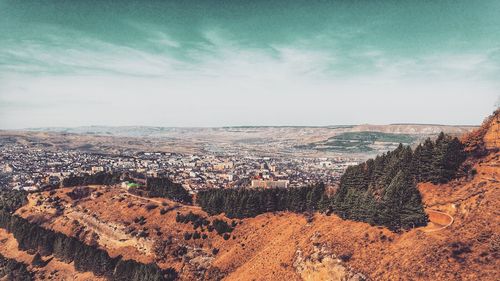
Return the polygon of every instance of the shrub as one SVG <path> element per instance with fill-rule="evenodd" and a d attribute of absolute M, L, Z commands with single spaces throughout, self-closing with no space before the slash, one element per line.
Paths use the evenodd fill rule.
<path fill-rule="evenodd" d="M 187 252 L 187 248 L 184 246 L 179 246 L 175 248 L 172 253 L 174 257 L 179 257 L 184 256 Z"/>
<path fill-rule="evenodd" d="M 453 248 L 451 256 L 457 261 L 462 264 L 465 260 L 465 254 L 471 253 L 472 251 L 469 245 L 461 242 L 454 242 L 449 245 Z"/>
<path fill-rule="evenodd" d="M 341 255 L 340 254 L 339 259 L 344 262 L 348 262 L 351 258 L 352 257 L 352 253 L 346 253 Z"/>
<path fill-rule="evenodd" d="M 225 233 L 229 233 L 233 230 L 224 220 L 216 219 L 211 223 L 216 231 L 219 235 L 221 235 Z"/>
<path fill-rule="evenodd" d="M 159 206 L 153 203 L 149 203 L 145 205 L 145 209 L 148 211 L 150 211 L 158 207 Z"/>
<path fill-rule="evenodd" d="M 40 254 L 40 253 L 37 252 L 33 258 L 31 264 L 35 267 L 44 267 L 46 264 L 43 260 Z"/>

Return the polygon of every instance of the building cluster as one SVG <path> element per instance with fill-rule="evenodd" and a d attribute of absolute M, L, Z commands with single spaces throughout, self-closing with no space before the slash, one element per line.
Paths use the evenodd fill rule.
<path fill-rule="evenodd" d="M 316 184 L 321 182 L 327 185 L 335 185 L 346 167 L 357 163 L 356 159 L 346 157 L 328 158 L 295 158 L 285 157 L 279 158 L 229 155 L 210 153 L 202 155 L 188 155 L 175 153 L 153 152 L 139 152 L 129 156 L 110 155 L 87 153 L 74 150 L 59 151 L 17 144 L 5 144 L 0 147 L 0 183 L 2 187 L 8 187 L 18 189 L 35 190 L 46 185 L 59 185 L 64 177 L 101 172 L 126 172 L 132 175 L 143 175 L 149 177 L 169 176 L 174 182 L 180 183 L 187 189 L 194 192 L 201 189 L 212 188 L 235 188 L 252 187 L 257 188 L 292 187 Z"/>

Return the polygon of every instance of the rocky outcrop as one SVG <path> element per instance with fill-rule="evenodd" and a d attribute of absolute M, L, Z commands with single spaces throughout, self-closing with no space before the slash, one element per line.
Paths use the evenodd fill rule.
<path fill-rule="evenodd" d="M 296 252 L 295 259 L 293 265 L 297 272 L 303 280 L 308 281 L 321 280 L 344 281 L 357 281 L 368 280 L 367 277 L 360 273 L 357 273 L 346 264 L 342 259 L 347 259 L 351 257 L 349 255 L 341 256 L 340 257 L 334 254 L 325 244 L 321 244 L 314 242 L 319 235 L 317 232 L 311 239 L 312 246 L 312 252 L 306 256 L 302 250 L 298 249 Z"/>
<path fill-rule="evenodd" d="M 485 120 L 480 128 L 466 135 L 461 139 L 465 146 L 465 151 L 474 156 L 483 156 L 487 154 L 489 150 L 496 150 L 500 149 L 500 109 L 497 109 L 494 113 Z"/>

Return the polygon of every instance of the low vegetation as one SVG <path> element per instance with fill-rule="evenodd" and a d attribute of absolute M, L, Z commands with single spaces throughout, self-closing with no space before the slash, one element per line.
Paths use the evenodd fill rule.
<path fill-rule="evenodd" d="M 92 189 L 87 186 L 78 186 L 74 188 L 69 192 L 66 194 L 73 200 L 79 200 L 88 197 L 94 189 Z"/>
<path fill-rule="evenodd" d="M 235 221 L 230 225 L 225 221 L 221 219 L 216 219 L 211 222 L 205 217 L 200 215 L 189 212 L 188 214 L 184 215 L 180 213 L 177 213 L 176 222 L 186 224 L 191 222 L 194 230 L 200 229 L 201 232 L 205 232 L 206 229 L 208 232 L 212 232 L 215 230 L 217 234 L 222 236 L 227 233 L 231 233 L 233 231 L 237 224 Z M 184 235 L 184 240 L 197 239 L 201 238 L 205 240 L 208 236 L 204 233 L 203 234 L 197 231 L 193 232 L 194 233 L 186 232 Z"/>
<path fill-rule="evenodd" d="M 416 137 L 408 134 L 398 134 L 366 131 L 364 132 L 346 132 L 330 138 L 324 141 L 307 144 L 298 146 L 297 148 L 306 149 L 313 149 L 321 151 L 333 151 L 342 152 L 361 153 L 374 151 L 374 145 L 377 143 L 380 147 L 383 143 L 384 147 L 389 147 L 399 143 L 410 144 L 416 140 Z"/>
<path fill-rule="evenodd" d="M 233 229 L 226 221 L 218 219 L 215 219 L 212 223 L 213 226 L 218 235 L 225 235 L 232 232 L 233 230 Z"/>
<path fill-rule="evenodd" d="M 195 229 L 202 225 L 207 225 L 211 222 L 206 219 L 206 217 L 196 214 L 195 214 L 190 211 L 188 214 L 184 215 L 178 212 L 176 216 L 176 222 L 183 223 L 187 223 L 191 222 L 193 225 L 194 229 Z"/>

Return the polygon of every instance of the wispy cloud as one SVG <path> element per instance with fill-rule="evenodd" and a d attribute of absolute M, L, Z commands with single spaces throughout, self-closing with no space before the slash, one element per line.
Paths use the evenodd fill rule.
<path fill-rule="evenodd" d="M 73 40 L 55 36 L 50 38 L 50 43 L 34 40 L 9 42 L 0 52 L 0 101 L 4 104 L 0 113 L 3 120 L 0 127 L 19 127 L 103 124 L 118 125 L 137 124 L 191 126 L 235 125 L 246 124 L 308 124 L 325 125 L 335 123 L 444 122 L 471 123 L 467 120 L 479 120 L 482 116 L 475 111 L 466 115 L 464 105 L 488 111 L 498 95 L 498 82 L 490 78 L 499 73 L 498 48 L 486 53 L 436 53 L 430 56 L 401 57 L 375 48 L 361 47 L 350 50 L 339 48 L 333 43 L 325 42 L 331 39 L 320 36 L 287 44 L 272 44 L 264 46 L 248 45 L 226 31 L 219 29 L 209 29 L 201 33 L 204 38 L 189 48 L 164 31 L 150 29 L 147 34 L 147 43 L 163 49 L 159 53 L 145 47 L 115 44 L 82 34 L 75 34 Z M 444 101 L 455 110 L 446 121 L 440 114 Z M 356 115 L 361 112 L 371 120 Z M 400 120 L 394 120 L 392 116 L 399 116 Z"/>
<path fill-rule="evenodd" d="M 348 77 L 355 78 L 362 75 L 383 75 L 398 78 L 412 78 L 457 79 L 474 77 L 479 79 L 486 76 L 500 74 L 499 49 L 492 49 L 487 52 L 471 53 L 437 52 L 431 55 L 408 57 L 403 57 L 374 48 L 356 48 L 352 50 L 337 49 L 331 38 L 314 37 L 309 40 L 299 40 L 286 45 L 273 44 L 266 46 L 252 47 L 232 38 L 231 34 L 219 29 L 206 30 L 203 34 L 203 40 L 194 47 L 182 48 L 183 57 L 179 56 L 180 42 L 165 32 L 140 26 L 140 30 L 147 30 L 148 42 L 163 48 L 162 52 L 156 52 L 136 46 L 117 45 L 81 34 L 76 33 L 72 35 L 73 39 L 68 41 L 67 36 L 51 36 L 49 42 L 26 40 L 7 42 L 0 52 L 0 72 L 78 74 L 91 74 L 102 73 L 159 77 L 172 77 L 189 75 L 212 76 L 252 76 L 256 77 L 272 75 L 278 76 L 323 77 L 329 79 L 340 77 Z M 332 48 L 324 48 L 330 43 Z"/>

